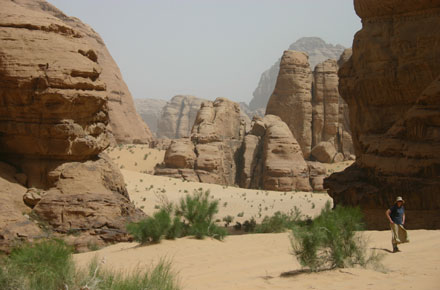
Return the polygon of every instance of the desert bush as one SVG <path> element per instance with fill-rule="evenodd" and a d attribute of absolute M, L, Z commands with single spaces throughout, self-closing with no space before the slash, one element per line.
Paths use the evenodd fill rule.
<path fill-rule="evenodd" d="M 176 290 L 180 289 L 175 273 L 171 269 L 171 262 L 162 259 L 155 267 L 148 270 L 143 270 L 139 268 L 132 271 L 129 274 L 106 270 L 101 268 L 101 263 L 98 263 L 95 258 L 89 265 L 88 271 L 79 272 L 76 284 L 83 287 L 79 289 L 114 290 L 136 290 L 140 289 L 169 290 Z"/>
<path fill-rule="evenodd" d="M 175 216 L 172 223 L 171 227 L 168 230 L 166 235 L 166 239 L 174 239 L 182 237 L 184 234 L 184 230 L 185 224 L 182 222 L 180 217 L 176 216 Z"/>
<path fill-rule="evenodd" d="M 162 259 L 156 266 L 150 269 L 143 269 L 139 268 L 128 274 L 119 272 L 105 270 L 101 268 L 101 263 L 97 263 L 96 259 L 90 264 L 87 270 L 76 270 L 74 264 L 72 257 L 73 250 L 60 240 L 47 240 L 36 243 L 33 245 L 25 244 L 13 250 L 10 256 L 0 261 L 0 289 L 5 290 L 48 290 L 71 289 L 116 290 L 146 289 L 165 290 L 177 290 L 180 288 L 175 274 L 171 268 L 171 262 Z"/>
<path fill-rule="evenodd" d="M 328 201 L 320 215 L 308 224 L 295 224 L 292 229 L 291 244 L 293 249 L 293 253 L 304 268 L 308 268 L 313 271 L 317 271 L 326 269 L 350 267 L 355 265 L 359 265 L 365 267 L 372 262 L 377 263 L 381 258 L 374 252 L 368 257 L 366 243 L 362 234 L 358 232 L 364 228 L 362 214 L 359 208 L 344 207 L 338 206 L 332 211 Z"/>
<path fill-rule="evenodd" d="M 62 240 L 48 240 L 32 244 L 24 244 L 14 249 L 9 257 L 5 259 L 1 267 L 0 282 L 0 289 L 31 289 L 36 290 L 59 289 L 64 289 L 64 285 L 68 285 L 72 283 L 73 276 L 75 271 L 72 259 L 72 249 L 66 245 Z"/>
<path fill-rule="evenodd" d="M 169 212 L 163 209 L 155 213 L 152 217 L 148 217 L 138 222 L 132 223 L 127 224 L 127 230 L 134 238 L 134 239 L 142 244 L 151 243 L 159 243 L 163 236 L 167 234 L 172 225 L 171 224 L 171 218 Z"/>
<path fill-rule="evenodd" d="M 286 231 L 287 229 L 291 229 L 295 224 L 299 222 L 300 215 L 288 214 L 277 211 L 272 217 L 266 216 L 260 224 L 256 225 L 255 232 L 260 233 L 278 233 Z"/>
<path fill-rule="evenodd" d="M 217 226 L 214 222 L 214 215 L 218 213 L 218 200 L 214 200 L 211 198 L 209 190 L 204 192 L 201 188 L 195 191 L 193 195 L 188 195 L 180 200 L 180 203 L 175 212 L 176 216 L 183 218 L 185 235 L 193 235 L 197 238 L 201 239 L 208 236 L 221 240 L 226 236 L 227 231 Z"/>

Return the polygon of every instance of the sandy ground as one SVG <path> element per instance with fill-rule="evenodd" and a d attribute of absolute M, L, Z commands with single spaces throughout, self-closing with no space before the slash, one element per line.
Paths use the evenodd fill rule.
<path fill-rule="evenodd" d="M 117 147 L 110 147 L 105 151 L 110 157 L 118 166 L 121 169 L 126 169 L 128 170 L 146 173 L 153 173 L 155 165 L 164 161 L 165 150 L 150 149 L 148 145 L 132 144 L 134 145 L 121 145 Z"/>
<path fill-rule="evenodd" d="M 173 267 L 179 274 L 182 288 L 194 290 L 215 289 L 323 289 L 385 289 L 389 290 L 418 289 L 439 289 L 440 281 L 440 252 L 438 248 L 440 240 L 440 231 L 410 230 L 411 243 L 400 246 L 402 252 L 394 254 L 385 251 L 390 248 L 390 235 L 388 231 L 379 232 L 375 231 L 364 232 L 370 239 L 370 246 L 385 254 L 383 263 L 387 269 L 386 273 L 373 270 L 353 268 L 316 273 L 308 273 L 287 277 L 279 277 L 283 273 L 300 269 L 298 262 L 290 253 L 290 243 L 288 234 L 258 234 L 227 237 L 223 242 L 211 239 L 199 240 L 184 238 L 173 241 L 165 241 L 157 245 L 138 247 L 136 243 L 121 243 L 98 251 L 74 255 L 79 266 L 84 266 L 94 257 L 105 258 L 105 265 L 116 270 L 128 271 L 140 266 L 148 267 L 164 257 L 172 260 Z"/>
<path fill-rule="evenodd" d="M 161 244 L 139 247 L 137 243 L 122 243 L 104 248 L 95 252 L 76 254 L 74 258 L 78 265 L 84 266 L 95 256 L 105 259 L 105 266 L 116 270 L 129 271 L 137 267 L 149 267 L 164 257 L 171 260 L 175 271 L 177 271 L 183 289 L 199 290 L 210 289 L 348 289 L 439 289 L 440 281 L 440 231 L 410 230 L 411 243 L 400 246 L 403 252 L 393 254 L 389 252 L 391 235 L 389 231 L 375 231 L 363 232 L 370 239 L 370 248 L 375 249 L 385 255 L 383 263 L 387 269 L 386 273 L 369 269 L 346 269 L 315 273 L 306 273 L 280 278 L 281 274 L 301 269 L 291 252 L 289 233 L 236 235 L 226 237 L 223 242 L 211 239 L 199 240 L 187 237 L 173 241 L 164 240 Z M 311 216 L 317 215 L 326 202 L 332 200 L 326 193 L 279 192 L 260 190 L 250 190 L 216 185 L 187 182 L 170 178 L 150 175 L 142 172 L 151 172 L 156 164 L 162 162 L 164 151 L 154 150 L 141 145 L 127 145 L 117 148 L 109 149 L 108 153 L 121 168 L 130 196 L 134 203 L 148 214 L 155 212 L 165 199 L 175 203 L 186 194 L 191 194 L 195 190 L 209 190 L 214 198 L 219 199 L 219 207 L 218 220 L 230 214 L 235 220 L 241 222 L 252 217 L 259 221 L 266 215 L 271 215 L 277 211 L 288 212 L 297 207 L 304 215 Z M 326 165 L 329 174 L 342 170 L 352 162 Z"/>

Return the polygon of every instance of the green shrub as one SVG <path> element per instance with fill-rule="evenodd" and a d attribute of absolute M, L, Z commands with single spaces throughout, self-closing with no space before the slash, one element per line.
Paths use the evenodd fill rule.
<path fill-rule="evenodd" d="M 167 233 L 166 235 L 166 239 L 174 239 L 182 237 L 184 234 L 184 229 L 185 225 L 184 224 L 178 216 L 175 216 L 172 223 L 171 227 L 169 228 Z"/>
<path fill-rule="evenodd" d="M 9 258 L 6 259 L 1 271 L 0 283 L 1 289 L 33 289 L 37 290 L 56 289 L 64 289 L 64 285 L 71 284 L 74 271 L 74 265 L 72 259 L 72 249 L 66 245 L 62 240 L 48 240 L 32 244 L 25 244 L 13 250 Z"/>
<path fill-rule="evenodd" d="M 86 273 L 82 272 L 79 276 L 80 280 L 77 284 L 82 285 L 82 289 L 113 290 L 136 290 L 140 289 L 163 290 L 176 290 L 180 289 L 175 274 L 171 269 L 171 263 L 168 261 L 162 260 L 153 268 L 147 271 L 139 269 L 135 269 L 129 275 L 99 268 L 101 267 L 100 263 L 95 260 L 90 263 L 88 271 Z"/>
<path fill-rule="evenodd" d="M 163 236 L 167 234 L 171 226 L 171 221 L 170 214 L 166 210 L 162 209 L 154 214 L 153 217 L 149 217 L 145 219 L 135 223 L 131 223 L 127 225 L 127 230 L 132 236 L 133 234 L 134 239 L 142 244 L 151 243 L 159 243 Z"/>
<path fill-rule="evenodd" d="M 184 228 L 185 234 L 193 235 L 197 238 L 201 239 L 207 236 L 222 240 L 227 233 L 224 229 L 219 228 L 214 222 L 214 216 L 218 211 L 218 200 L 213 200 L 210 196 L 210 190 L 203 192 L 203 188 L 195 191 L 193 195 L 188 195 L 180 200 L 180 203 L 176 210 L 176 216 L 184 218 Z"/>
<path fill-rule="evenodd" d="M 333 210 L 331 210 L 329 201 L 326 205 L 321 214 L 308 224 L 297 224 L 293 226 L 291 241 L 293 252 L 303 267 L 308 268 L 313 271 L 317 271 L 327 269 L 349 267 L 355 265 L 367 266 L 371 262 L 377 262 L 380 258 L 375 252 L 367 258 L 367 250 L 365 241 L 360 233 L 356 232 L 363 229 L 362 214 L 359 208 L 342 207 L 338 206 Z"/>
<path fill-rule="evenodd" d="M 266 216 L 263 220 L 261 224 L 255 226 L 255 232 L 260 233 L 278 233 L 286 231 L 287 229 L 291 229 L 299 220 L 298 216 L 291 215 L 277 211 L 274 215 L 270 217 Z"/>
<path fill-rule="evenodd" d="M 5 290 L 36 290 L 85 289 L 108 290 L 154 289 L 157 290 L 176 290 L 180 288 L 175 274 L 171 269 L 171 262 L 162 260 L 153 268 L 149 270 L 137 269 L 129 274 L 102 269 L 95 259 L 89 266 L 89 270 L 75 270 L 74 263 L 72 257 L 72 249 L 59 240 L 49 240 L 40 242 L 33 245 L 27 244 L 13 250 L 10 256 L 0 261 L 0 289 Z"/>

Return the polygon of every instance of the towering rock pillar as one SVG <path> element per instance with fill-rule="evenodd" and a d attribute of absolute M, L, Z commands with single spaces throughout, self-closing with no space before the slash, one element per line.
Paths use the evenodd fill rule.
<path fill-rule="evenodd" d="M 362 19 L 363 27 L 356 35 L 353 44 L 353 56 L 339 70 L 341 94 L 348 104 L 355 153 L 357 158 L 355 164 L 343 172 L 334 174 L 324 183 L 336 204 L 362 206 L 369 228 L 382 229 L 389 227 L 383 213 L 394 201 L 397 195 L 406 199 L 407 223 L 408 228 L 440 228 L 440 222 L 440 44 L 440 1 L 368 0 L 354 0 L 355 10 Z"/>

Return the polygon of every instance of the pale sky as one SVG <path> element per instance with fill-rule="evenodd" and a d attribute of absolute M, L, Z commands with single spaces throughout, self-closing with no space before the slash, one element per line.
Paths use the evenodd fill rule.
<path fill-rule="evenodd" d="M 68 15 L 77 17 L 94 28 L 102 37 L 121 70 L 128 87 L 135 98 L 155 98 L 168 99 L 177 94 L 189 94 L 204 98 L 226 97 L 233 100 L 249 102 L 258 83 L 261 73 L 272 65 L 289 45 L 304 36 L 317 36 L 329 43 L 351 47 L 354 34 L 361 28 L 360 20 L 354 12 L 353 0 L 125 0 L 48 0 Z"/>

